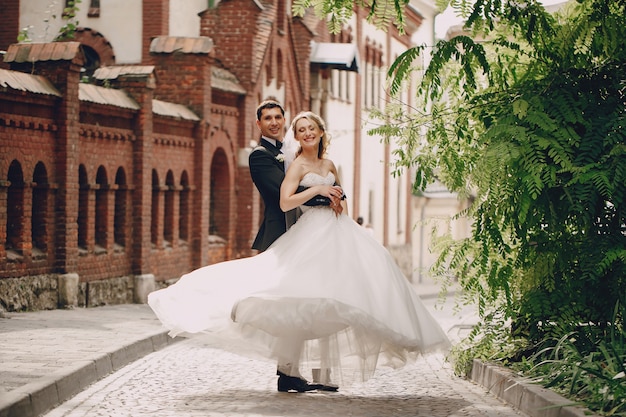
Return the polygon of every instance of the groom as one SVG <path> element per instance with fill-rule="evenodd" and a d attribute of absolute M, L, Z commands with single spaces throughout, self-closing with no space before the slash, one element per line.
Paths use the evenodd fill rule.
<path fill-rule="evenodd" d="M 286 213 L 282 211 L 279 205 L 280 197 L 280 188 L 285 176 L 284 167 L 284 158 L 281 150 L 285 125 L 284 110 L 278 102 L 271 100 L 266 100 L 257 107 L 256 115 L 257 119 L 256 123 L 261 133 L 261 139 L 259 145 L 251 153 L 249 157 L 249 165 L 251 177 L 264 202 L 264 218 L 252 246 L 253 250 L 264 251 L 277 239 L 296 221 L 296 209 Z M 292 372 L 296 367 L 291 363 L 280 362 L 291 362 L 286 360 L 278 362 L 278 391 L 285 392 L 291 391 L 304 392 L 315 390 L 323 390 L 336 391 L 337 387 L 318 384 L 311 384 L 300 376 L 298 372 Z M 330 199 L 322 196 L 318 196 L 306 202 L 306 205 L 330 205 Z M 299 357 L 300 344 L 293 346 L 294 357 Z M 341 208 L 340 203 L 333 206 Z"/>

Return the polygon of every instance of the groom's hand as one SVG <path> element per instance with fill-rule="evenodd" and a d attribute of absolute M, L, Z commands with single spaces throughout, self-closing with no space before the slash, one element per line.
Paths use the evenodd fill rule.
<path fill-rule="evenodd" d="M 331 202 L 330 198 L 322 196 L 323 195 L 316 195 L 316 196 L 304 203 L 304 205 L 309 206 L 316 206 L 325 205 L 327 206 L 331 204 Z M 299 193 L 307 189 L 309 187 L 299 186 L 298 187 L 295 193 Z"/>
<path fill-rule="evenodd" d="M 333 208 L 337 213 L 337 209 L 333 205 L 331 199 L 327 197 L 320 195 L 316 195 L 316 196 L 304 203 L 304 205 L 309 206 L 321 206 L 319 205 L 333 206 Z M 336 206 L 338 206 L 340 210 L 339 213 L 344 209 L 341 207 L 340 201 L 346 198 L 345 193 L 341 198 L 337 198 L 337 202 Z M 302 192 L 308 188 L 303 186 L 298 186 L 296 193 Z"/>

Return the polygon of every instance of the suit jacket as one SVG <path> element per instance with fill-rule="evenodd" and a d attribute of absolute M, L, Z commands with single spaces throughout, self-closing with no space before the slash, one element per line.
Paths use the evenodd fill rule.
<path fill-rule="evenodd" d="M 251 177 L 264 202 L 264 218 L 252 246 L 255 250 L 264 251 L 294 223 L 298 215 L 298 208 L 285 213 L 280 209 L 280 188 L 285 176 L 284 167 L 284 162 L 277 157 L 280 153 L 279 149 L 262 137 L 260 143 L 251 153 L 249 157 L 249 164 Z M 317 196 L 304 204 L 311 205 L 329 205 L 331 200 L 322 196 Z M 301 191 L 305 187 L 299 187 L 297 191 Z"/>
<path fill-rule="evenodd" d="M 280 197 L 280 187 L 285 175 L 284 170 L 284 163 L 277 158 L 280 152 L 278 148 L 273 145 L 268 141 L 262 138 L 259 145 L 251 153 L 249 157 L 249 165 L 251 177 L 263 200 L 264 204 L 264 218 L 256 237 L 253 243 L 252 248 L 260 251 L 264 251 L 279 237 L 287 230 L 287 226 L 285 218 L 285 213 L 281 210 L 279 205 Z"/>

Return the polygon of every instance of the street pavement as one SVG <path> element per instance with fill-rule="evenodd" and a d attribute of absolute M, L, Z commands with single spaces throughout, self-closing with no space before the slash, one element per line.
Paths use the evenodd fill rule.
<path fill-rule="evenodd" d="M 451 416 L 488 416 L 493 417 L 524 416 L 493 396 L 487 396 L 481 387 L 452 376 L 441 355 L 430 355 L 399 371 L 384 370 L 366 383 L 342 388 L 336 393 L 324 392 L 299 394 L 276 392 L 275 363 L 247 359 L 213 347 L 210 343 L 190 339 L 148 355 L 99 382 L 49 413 L 44 417 L 94 417 L 117 416 L 183 417 L 202 416 L 212 417 L 317 416 L 405 417 L 426 416 L 442 417 Z"/>
<path fill-rule="evenodd" d="M 381 416 L 525 416 L 480 385 L 454 376 L 443 354 L 430 354 L 398 371 L 382 368 L 366 383 L 343 388 L 337 393 L 286 394 L 276 392 L 275 364 L 230 354 L 209 338 L 171 339 L 147 305 L 134 304 L 21 313 L 3 313 L 0 319 L 0 417 L 148 416 Z M 476 314 L 468 307 L 453 315 L 450 300 L 442 306 L 437 300 L 438 287 L 431 285 L 415 285 L 416 289 L 452 340 L 458 340 L 476 320 Z"/>

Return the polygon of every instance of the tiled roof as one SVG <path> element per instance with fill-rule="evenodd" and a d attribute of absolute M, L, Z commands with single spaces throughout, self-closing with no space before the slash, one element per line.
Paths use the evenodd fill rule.
<path fill-rule="evenodd" d="M 141 76 L 148 76 L 154 73 L 154 66 L 140 65 L 121 65 L 119 66 L 113 66 L 101 67 L 97 69 L 94 73 L 94 78 L 98 80 L 109 80 L 118 78 L 120 76 L 134 76 L 132 75 Z"/>
<path fill-rule="evenodd" d="M 23 91 L 31 93 L 50 95 L 61 97 L 61 93 L 55 88 L 49 80 L 41 76 L 28 74 L 16 71 L 0 69 L 0 89 L 9 89 Z"/>
<path fill-rule="evenodd" d="M 79 100 L 89 102 L 100 104 L 109 105 L 136 110 L 138 110 L 140 107 L 134 100 L 127 95 L 124 91 L 111 88 L 100 87 L 91 84 L 79 83 Z"/>
<path fill-rule="evenodd" d="M 79 97 L 81 101 L 91 102 L 100 104 L 109 105 L 136 110 L 140 108 L 138 104 L 122 90 L 97 86 L 90 84 L 81 83 L 79 86 Z M 185 106 L 179 104 L 166 102 L 158 100 L 152 100 L 154 114 L 188 120 L 197 121 L 201 119 Z"/>
<path fill-rule="evenodd" d="M 217 67 L 212 67 L 211 87 L 219 90 L 241 94 L 245 94 L 246 90 L 240 85 L 239 81 L 234 74 L 224 69 Z"/>
<path fill-rule="evenodd" d="M 209 54 L 213 48 L 213 41 L 207 37 L 182 37 L 160 36 L 153 39 L 150 46 L 150 52 L 155 53 L 169 53 L 178 52 L 192 54 Z"/>
<path fill-rule="evenodd" d="M 178 118 L 188 120 L 197 121 L 201 119 L 188 108 L 182 105 L 174 103 L 166 102 L 154 99 L 152 102 L 153 109 L 153 113 L 158 115 Z"/>
<path fill-rule="evenodd" d="M 78 56 L 82 56 L 79 42 L 52 42 L 50 43 L 27 43 L 11 44 L 4 56 L 4 62 L 9 63 L 13 62 L 17 63 L 45 61 L 72 60 Z"/>

